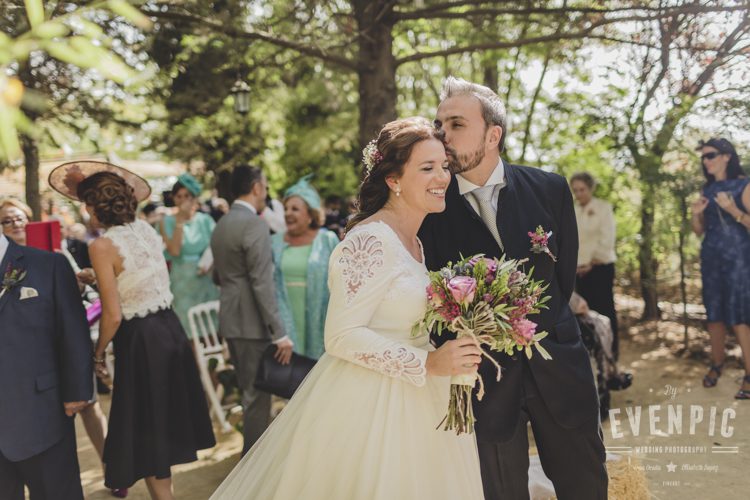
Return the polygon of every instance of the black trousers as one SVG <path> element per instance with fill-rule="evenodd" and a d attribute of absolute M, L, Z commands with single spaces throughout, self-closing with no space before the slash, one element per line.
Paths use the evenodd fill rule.
<path fill-rule="evenodd" d="M 576 290 L 587 302 L 590 309 L 608 317 L 610 319 L 613 335 L 613 342 L 612 349 L 615 360 L 619 358 L 618 324 L 614 301 L 614 294 L 613 290 L 615 273 L 615 267 L 613 262 L 612 264 L 595 265 L 586 275 L 577 277 L 576 286 Z"/>
<path fill-rule="evenodd" d="M 554 486 L 557 498 L 561 500 L 607 500 L 608 477 L 605 464 L 606 456 L 600 427 L 590 424 L 581 429 L 565 429 L 558 425 L 544 403 L 525 359 L 524 360 L 522 415 L 513 437 L 505 443 L 485 442 L 477 435 L 477 441 L 485 500 L 529 500 L 528 477 L 529 465 L 527 423 L 530 422 L 543 470 Z"/>
<path fill-rule="evenodd" d="M 64 436 L 59 442 L 43 452 L 18 462 L 11 462 L 0 451 L 0 500 L 24 500 L 24 485 L 28 487 L 30 495 L 30 500 L 83 500 L 83 495 L 76 446 L 75 431 L 72 418 L 69 427 Z"/>

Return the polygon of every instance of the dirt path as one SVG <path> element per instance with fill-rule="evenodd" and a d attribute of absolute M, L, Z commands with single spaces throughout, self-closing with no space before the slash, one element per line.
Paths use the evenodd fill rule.
<path fill-rule="evenodd" d="M 692 498 L 712 500 L 728 500 L 750 498 L 750 472 L 747 465 L 750 452 L 750 401 L 738 401 L 734 399 L 743 371 L 739 362 L 739 348 L 730 342 L 730 357 L 717 386 L 711 389 L 703 389 L 701 381 L 707 370 L 706 346 L 708 337 L 702 330 L 700 321 L 693 321 L 689 330 L 691 355 L 677 356 L 678 348 L 682 346 L 683 326 L 672 320 L 635 325 L 632 318 L 640 314 L 639 303 L 626 302 L 619 305 L 619 310 L 627 316 L 625 324 L 628 334 L 621 346 L 620 367 L 634 373 L 634 383 L 627 391 L 613 392 L 611 408 L 616 412 L 603 427 L 606 446 L 627 456 L 637 457 L 644 468 L 653 499 L 677 499 Z M 681 430 L 675 424 L 670 435 L 670 410 L 673 414 L 672 423 L 681 422 Z M 640 426 L 635 426 L 635 418 L 640 407 L 641 414 Z M 683 414 L 681 420 L 674 417 L 680 408 Z M 712 411 L 716 412 L 715 425 L 711 425 Z M 649 405 L 655 405 L 652 411 L 654 418 L 650 418 Z M 691 411 L 695 425 L 691 430 Z M 722 435 L 722 416 L 725 420 Z M 628 407 L 633 418 L 628 418 Z"/>
<path fill-rule="evenodd" d="M 714 389 L 704 389 L 700 381 L 706 370 L 705 349 L 707 338 L 698 321 L 693 322 L 690 329 L 691 356 L 678 356 L 683 330 L 680 324 L 670 321 L 636 324 L 633 320 L 639 313 L 639 301 L 620 298 L 617 305 L 625 317 L 620 366 L 634 373 L 634 385 L 626 391 L 614 392 L 611 406 L 615 413 L 603 427 L 605 442 L 610 451 L 637 458 L 645 470 L 653 498 L 658 500 L 692 498 L 711 500 L 732 500 L 750 497 L 750 472 L 747 465 L 750 452 L 750 401 L 737 401 L 732 398 L 738 387 L 737 381 L 743 373 L 737 360 L 738 348 L 733 345 L 724 375 Z M 224 435 L 217 433 L 218 445 L 213 449 L 200 453 L 198 462 L 175 467 L 173 471 L 176 497 L 181 500 L 205 500 L 237 462 L 243 439 L 237 432 Z M 103 486 L 101 469 L 96 455 L 79 422 L 78 427 L 79 455 L 86 498 L 93 500 L 113 499 Z M 681 433 L 668 434 L 670 406 L 673 414 L 682 408 Z M 149 499 L 145 484 L 141 481 L 132 489 L 128 498 L 132 500 Z M 696 423 L 691 435 L 691 406 L 696 413 L 703 411 L 702 421 Z M 635 434 L 627 413 L 629 407 L 634 425 L 636 414 L 640 411 L 640 424 Z M 716 410 L 715 427 L 711 436 L 710 424 L 712 407 Z M 658 420 L 649 418 L 649 405 L 655 405 L 652 413 Z M 726 425 L 722 436 L 722 416 L 726 413 Z M 106 411 L 109 401 L 106 395 L 102 400 Z"/>

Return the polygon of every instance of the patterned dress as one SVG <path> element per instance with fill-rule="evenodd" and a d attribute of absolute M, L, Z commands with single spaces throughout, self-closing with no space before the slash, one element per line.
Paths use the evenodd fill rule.
<path fill-rule="evenodd" d="M 703 284 L 703 299 L 709 322 L 722 322 L 728 325 L 750 324 L 750 231 L 719 207 L 714 198 L 720 192 L 730 192 L 737 206 L 747 214 L 750 207 L 744 207 L 741 199 L 743 191 L 750 181 L 747 177 L 714 182 L 703 189 L 703 194 L 709 201 L 704 213 L 705 233 L 701 249 L 701 269 Z"/>

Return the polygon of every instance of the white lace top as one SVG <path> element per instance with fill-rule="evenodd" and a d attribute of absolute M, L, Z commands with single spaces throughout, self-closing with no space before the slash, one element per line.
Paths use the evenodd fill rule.
<path fill-rule="evenodd" d="M 329 263 L 329 280 L 330 298 L 325 329 L 325 345 L 327 353 L 391 377 L 397 377 L 418 386 L 425 385 L 427 352 L 433 349 L 426 334 L 416 338 L 411 336 L 411 328 L 424 314 L 427 302 L 426 287 L 429 282 L 426 267 L 409 253 L 393 230 L 384 222 L 374 222 L 356 226 L 334 250 Z"/>
<path fill-rule="evenodd" d="M 164 243 L 158 233 L 148 224 L 140 219 L 132 223 L 110 227 L 102 236 L 112 240 L 123 260 L 123 270 L 117 277 L 117 285 L 123 318 L 127 320 L 136 317 L 144 317 L 153 312 L 171 307 L 173 296 L 170 290 L 170 282 L 166 263 L 163 253 Z"/>

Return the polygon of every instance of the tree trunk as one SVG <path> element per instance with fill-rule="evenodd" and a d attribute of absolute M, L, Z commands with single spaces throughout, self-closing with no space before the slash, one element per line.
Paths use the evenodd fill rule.
<path fill-rule="evenodd" d="M 531 128 L 532 121 L 534 117 L 535 109 L 537 103 L 542 89 L 544 80 L 547 72 L 552 55 L 553 46 L 548 46 L 540 76 L 530 104 L 526 120 L 521 151 L 521 155 L 518 161 L 522 164 L 525 164 L 526 154 L 528 146 L 530 142 Z"/>
<path fill-rule="evenodd" d="M 688 207 L 688 203 L 685 194 L 680 192 L 679 205 L 681 213 L 681 219 L 680 230 L 678 233 L 678 245 L 680 269 L 680 287 L 681 297 L 683 304 L 684 348 L 687 353 L 689 346 L 689 333 L 688 324 L 687 301 L 686 281 L 685 260 L 685 237 L 689 230 Z"/>
<path fill-rule="evenodd" d="M 659 319 L 660 313 L 658 305 L 657 282 L 657 263 L 654 257 L 654 219 L 656 196 L 654 183 L 647 177 L 641 179 L 641 192 L 642 196 L 641 209 L 641 229 L 640 233 L 641 239 L 639 253 L 640 277 L 642 295 L 644 302 L 643 320 Z"/>
<path fill-rule="evenodd" d="M 22 134 L 21 139 L 21 145 L 24 157 L 25 169 L 25 190 L 26 202 L 33 211 L 33 220 L 41 220 L 42 210 L 39 183 L 39 173 L 40 163 L 38 147 L 34 138 Z"/>
<path fill-rule="evenodd" d="M 394 22 L 392 18 L 393 2 L 380 0 L 376 1 L 357 0 L 353 2 L 355 16 L 361 35 L 359 39 L 358 73 L 359 85 L 359 138 L 360 148 L 364 148 L 370 140 L 376 137 L 383 125 L 397 118 L 396 107 L 397 100 L 396 77 L 396 62 L 392 49 L 393 37 L 392 29 Z"/>

